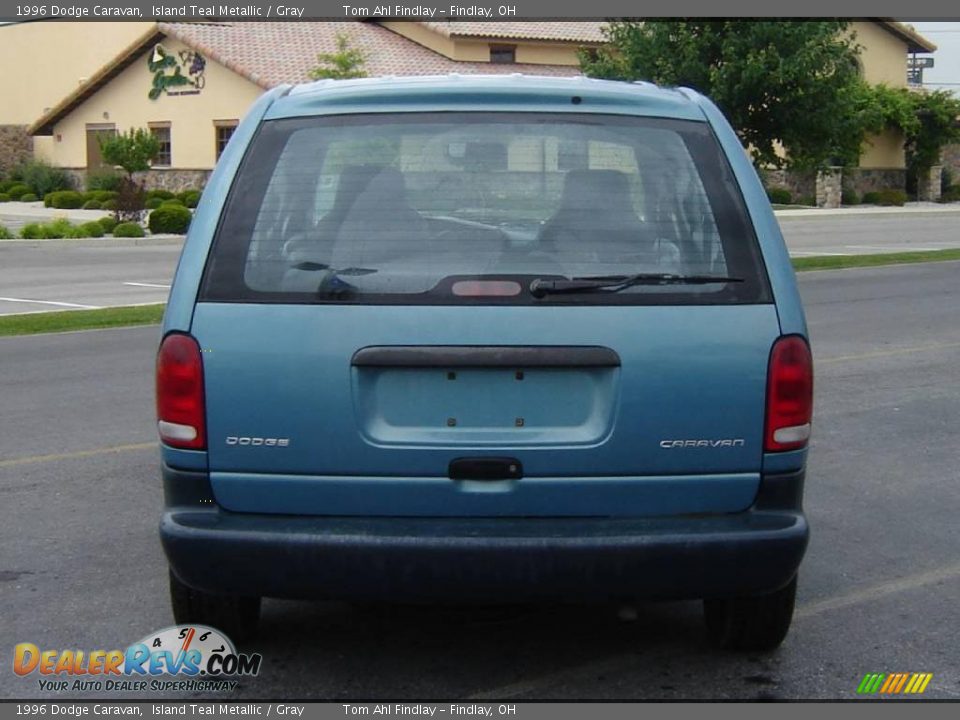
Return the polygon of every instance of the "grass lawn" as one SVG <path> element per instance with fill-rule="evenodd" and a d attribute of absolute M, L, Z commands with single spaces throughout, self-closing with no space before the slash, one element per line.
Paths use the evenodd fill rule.
<path fill-rule="evenodd" d="M 960 260 L 960 249 L 946 249 L 944 250 L 870 254 L 865 255 L 831 256 L 815 256 L 792 259 L 792 263 L 796 271 L 840 269 L 849 268 L 882 266 L 887 265 L 956 260 Z"/>
<path fill-rule="evenodd" d="M 152 305 L 85 310 L 37 313 L 9 316 L 0 316 L 0 336 L 61 332 L 152 324 L 158 324 L 161 320 L 165 305 L 161 303 Z"/>

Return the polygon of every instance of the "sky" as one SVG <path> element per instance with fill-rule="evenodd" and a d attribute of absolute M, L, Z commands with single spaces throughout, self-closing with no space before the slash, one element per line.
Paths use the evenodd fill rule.
<path fill-rule="evenodd" d="M 949 90 L 960 96 L 960 22 L 937 22 L 918 21 L 909 23 L 922 35 L 937 45 L 938 49 L 933 55 L 935 63 L 933 68 L 924 70 L 923 79 L 924 87 Z"/>

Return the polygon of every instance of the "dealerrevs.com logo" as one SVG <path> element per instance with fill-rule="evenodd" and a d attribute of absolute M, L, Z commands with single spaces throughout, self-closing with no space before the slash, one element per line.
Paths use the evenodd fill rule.
<path fill-rule="evenodd" d="M 27 642 L 17 644 L 14 649 L 13 671 L 20 677 L 37 676 L 40 690 L 57 692 L 96 691 L 128 692 L 133 691 L 225 691 L 234 689 L 238 682 L 227 678 L 239 676 L 257 676 L 263 657 L 259 654 L 238 653 L 231 640 L 215 628 L 199 625 L 171 626 L 147 636 L 123 650 L 73 650 L 41 649 L 35 644 Z"/>

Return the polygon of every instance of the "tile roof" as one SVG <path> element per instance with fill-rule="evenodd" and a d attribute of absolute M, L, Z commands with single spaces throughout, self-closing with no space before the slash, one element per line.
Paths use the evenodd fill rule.
<path fill-rule="evenodd" d="M 553 41 L 598 43 L 606 41 L 601 29 L 607 22 L 597 21 L 547 21 L 535 22 L 483 21 L 423 21 L 419 23 L 447 37 L 466 37 L 500 39 L 523 39 Z"/>
<path fill-rule="evenodd" d="M 370 76 L 399 75 L 427 75 L 449 73 L 525 73 L 566 76 L 580 74 L 577 67 L 522 64 L 494 64 L 483 62 L 461 62 L 450 59 L 374 23 L 362 22 L 317 22 L 159 23 L 159 30 L 198 50 L 206 56 L 265 88 L 284 83 L 297 83 L 309 81 L 309 70 L 316 66 L 317 53 L 335 52 L 337 35 L 342 33 L 348 37 L 351 45 L 367 54 L 365 69 Z M 504 23 L 512 26 L 526 23 Z M 579 23 L 558 23 L 573 26 Z"/>

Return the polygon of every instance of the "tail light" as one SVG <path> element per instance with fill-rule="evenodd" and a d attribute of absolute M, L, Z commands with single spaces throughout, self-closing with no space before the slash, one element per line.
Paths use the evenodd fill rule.
<path fill-rule="evenodd" d="M 810 438 L 813 400 L 813 376 L 812 359 L 809 347 L 805 339 L 799 336 L 787 336 L 778 340 L 772 348 L 768 372 L 765 442 L 765 450 L 769 452 L 792 450 L 804 447 Z"/>
<path fill-rule="evenodd" d="M 181 334 L 171 334 L 163 340 L 158 354 L 156 376 L 156 386 L 158 429 L 162 441 L 169 446 L 188 449 L 202 449 L 206 448 L 203 368 L 199 345 L 193 337 Z"/>

